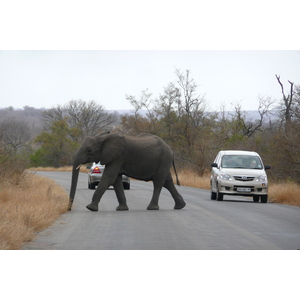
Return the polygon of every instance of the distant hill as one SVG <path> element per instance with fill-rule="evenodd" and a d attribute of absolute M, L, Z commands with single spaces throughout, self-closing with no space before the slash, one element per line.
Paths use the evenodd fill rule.
<path fill-rule="evenodd" d="M 24 105 L 23 109 L 15 109 L 12 107 L 0 108 L 0 121 L 13 118 L 18 120 L 22 120 L 27 121 L 31 128 L 33 136 L 38 135 L 42 130 L 42 121 L 41 119 L 43 108 L 38 109 L 33 107 L 25 106 Z M 246 111 L 246 119 L 249 121 L 254 121 L 261 118 L 258 111 L 252 111 Z M 109 110 L 110 113 L 115 113 L 118 120 L 120 120 L 120 116 L 127 114 L 129 115 L 134 114 L 134 109 L 128 110 Z M 139 113 L 146 116 L 148 110 L 140 110 Z M 226 112 L 227 115 L 236 113 L 233 111 Z M 275 112 L 271 118 L 276 118 Z"/>

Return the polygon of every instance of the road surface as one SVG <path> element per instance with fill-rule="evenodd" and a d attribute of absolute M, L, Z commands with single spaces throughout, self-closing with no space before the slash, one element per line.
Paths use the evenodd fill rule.
<path fill-rule="evenodd" d="M 64 249 L 73 250 L 77 249 L 84 250 L 92 249 L 123 250 L 127 249 L 138 250 L 146 249 L 167 250 L 209 250 L 218 249 L 222 250 L 283 249 L 300 249 L 300 208 L 291 206 L 269 203 L 265 204 L 253 202 L 251 198 L 225 196 L 223 201 L 210 200 L 210 195 L 209 191 L 180 186 L 178 190 L 184 198 L 187 204 L 183 210 L 173 210 L 174 203 L 168 191 L 163 189 L 159 200 L 160 211 L 150 211 L 146 210 L 152 196 L 152 182 L 131 181 L 131 190 L 125 190 L 129 211 L 115 211 L 118 204 L 113 188 L 108 189 L 101 200 L 98 212 L 91 212 L 84 207 L 91 202 L 93 191 L 87 188 L 87 174 L 80 173 L 77 190 L 72 211 L 63 215 L 51 226 L 38 234 L 36 239 L 24 245 L 23 250 Z M 52 178 L 69 192 L 71 177 L 71 172 L 38 172 L 38 175 Z"/>

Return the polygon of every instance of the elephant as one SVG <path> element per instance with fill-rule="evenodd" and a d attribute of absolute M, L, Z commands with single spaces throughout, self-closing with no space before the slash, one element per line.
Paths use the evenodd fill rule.
<path fill-rule="evenodd" d="M 170 170 L 173 164 L 177 182 L 177 185 L 180 185 L 174 162 L 174 155 L 171 149 L 162 139 L 155 135 L 144 133 L 136 136 L 124 135 L 116 133 L 102 132 L 94 136 L 87 136 L 78 150 L 75 156 L 73 164 L 71 185 L 69 201 L 69 210 L 71 210 L 75 195 L 80 166 L 87 163 L 99 162 L 106 167 L 90 204 L 85 207 L 92 211 L 98 211 L 98 205 L 104 193 L 112 184 L 119 204 L 116 211 L 124 211 L 129 209 L 127 203 L 122 182 L 122 174 L 132 178 L 145 181 L 153 181 L 154 188 L 152 198 L 146 210 L 159 210 L 158 201 L 162 187 L 165 187 L 171 194 L 175 202 L 174 209 L 182 209 L 186 204 L 174 185 Z"/>

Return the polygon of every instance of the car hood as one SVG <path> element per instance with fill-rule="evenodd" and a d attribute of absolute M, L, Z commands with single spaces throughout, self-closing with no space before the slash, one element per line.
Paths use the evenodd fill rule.
<path fill-rule="evenodd" d="M 261 170 L 257 169 L 249 169 L 231 168 L 221 168 L 220 172 L 221 171 L 230 175 L 235 176 L 233 175 L 242 176 L 250 176 L 257 177 L 261 175 L 265 175 L 266 174 L 264 169 Z"/>

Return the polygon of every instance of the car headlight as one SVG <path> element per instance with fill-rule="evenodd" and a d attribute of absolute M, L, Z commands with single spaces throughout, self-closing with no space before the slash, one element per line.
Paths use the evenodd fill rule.
<path fill-rule="evenodd" d="M 255 180 L 260 182 L 267 181 L 267 175 L 261 175 Z"/>
<path fill-rule="evenodd" d="M 218 175 L 219 179 L 224 180 L 233 180 L 231 176 L 226 173 L 222 172 L 221 171 Z"/>

